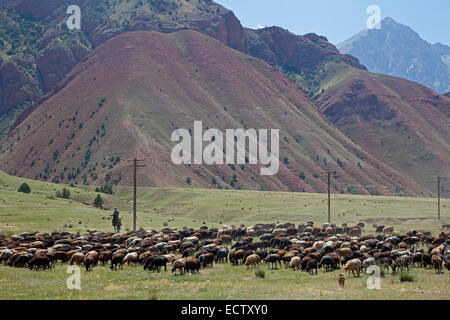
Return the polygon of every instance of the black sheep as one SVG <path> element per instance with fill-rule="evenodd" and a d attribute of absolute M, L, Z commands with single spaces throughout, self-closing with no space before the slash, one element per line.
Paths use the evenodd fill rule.
<path fill-rule="evenodd" d="M 315 274 L 319 273 L 318 272 L 318 270 L 317 261 L 313 259 L 309 260 L 308 261 L 306 267 L 306 272 L 312 274 L 315 269 Z"/>
<path fill-rule="evenodd" d="M 320 269 L 323 265 L 324 266 L 327 272 L 331 271 L 335 269 L 334 259 L 330 256 L 323 256 L 318 266 Z"/>
<path fill-rule="evenodd" d="M 166 257 L 165 257 L 162 256 L 154 258 L 151 262 L 149 270 L 156 270 L 159 272 L 162 266 L 163 268 L 164 266 L 165 271 L 167 271 L 167 267 L 166 267 L 168 260 Z"/>
<path fill-rule="evenodd" d="M 29 269 L 32 270 L 35 268 L 37 270 L 38 270 L 42 267 L 43 270 L 48 269 L 50 269 L 50 259 L 46 256 L 41 255 L 37 255 L 30 259 L 28 262 Z"/>

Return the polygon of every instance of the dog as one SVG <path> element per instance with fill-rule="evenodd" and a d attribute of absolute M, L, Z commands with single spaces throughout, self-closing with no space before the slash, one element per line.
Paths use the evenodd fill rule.
<path fill-rule="evenodd" d="M 342 288 L 344 288 L 345 282 L 345 278 L 343 274 L 339 274 L 338 279 L 339 286 Z"/>

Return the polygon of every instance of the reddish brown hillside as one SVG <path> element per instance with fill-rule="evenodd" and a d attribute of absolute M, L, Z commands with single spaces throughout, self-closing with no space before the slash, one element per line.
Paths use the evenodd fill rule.
<path fill-rule="evenodd" d="M 436 176 L 447 176 L 450 172 L 450 99 L 414 82 L 389 76 L 373 74 L 363 71 L 357 71 L 351 76 L 339 82 L 334 86 L 328 89 L 320 99 L 321 110 L 331 122 L 355 142 L 380 160 L 434 191 L 436 187 L 432 180 Z"/>
<path fill-rule="evenodd" d="M 296 72 L 309 74 L 315 71 L 318 66 L 326 59 L 332 57 L 352 66 L 365 70 L 365 67 L 359 63 L 358 59 L 349 55 L 341 55 L 334 45 L 328 42 L 327 38 L 311 33 L 302 36 L 294 34 L 280 27 L 272 27 L 255 30 L 251 29 L 246 29 L 247 36 L 249 44 L 249 50 L 251 55 L 262 59 L 272 65 L 279 65 L 289 70 L 295 70 Z"/>
<path fill-rule="evenodd" d="M 122 34 L 104 43 L 85 58 L 61 83 L 58 90 L 40 105 L 0 143 L 4 153 L 0 154 L 1 169 L 16 175 L 55 181 L 102 184 L 106 181 L 128 184 L 130 175 L 124 157 L 136 154 L 136 149 L 148 149 L 147 168 L 141 171 L 140 184 L 164 186 L 185 186 L 187 177 L 192 178 L 192 185 L 199 187 L 228 187 L 269 190 L 326 191 L 323 175 L 328 170 L 333 171 L 333 192 L 351 192 L 381 194 L 393 194 L 400 191 L 412 195 L 423 194 L 426 190 L 361 150 L 340 132 L 328 124 L 298 86 L 264 62 L 234 50 L 214 39 L 193 31 L 183 31 L 171 34 L 162 34 L 155 32 L 136 32 Z M 258 166 L 174 166 L 170 160 L 170 152 L 174 144 L 169 138 L 175 128 L 192 128 L 194 120 L 202 120 L 205 128 L 272 128 L 280 128 L 280 171 L 275 177 L 260 176 Z"/>
<path fill-rule="evenodd" d="M 248 52 L 245 30 L 232 12 L 210 0 L 160 0 L 156 1 L 122 0 L 111 1 L 107 0 L 76 0 L 68 2 L 64 0 L 31 0 L 11 1 L 4 2 L 6 8 L 0 5 L 0 122 L 0 138 L 6 133 L 16 118 L 17 114 L 49 92 L 94 48 L 105 41 L 125 31 L 150 30 L 168 33 L 181 30 L 190 29 L 204 33 L 239 51 Z M 69 30 L 66 26 L 66 20 L 69 16 L 66 12 L 69 5 L 79 5 L 81 17 L 81 30 Z M 9 49 L 14 42 L 14 50 Z"/>

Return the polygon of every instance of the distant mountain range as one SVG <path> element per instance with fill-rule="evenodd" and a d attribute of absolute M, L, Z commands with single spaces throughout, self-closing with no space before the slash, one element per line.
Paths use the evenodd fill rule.
<path fill-rule="evenodd" d="M 148 166 L 141 176 L 141 183 L 154 186 L 186 186 L 187 176 L 195 187 L 318 192 L 326 192 L 324 176 L 330 170 L 333 174 L 333 192 L 358 194 L 428 196 L 436 192 L 431 177 L 450 174 L 450 98 L 417 83 L 400 78 L 372 73 L 354 56 L 342 53 L 324 37 L 315 34 L 297 35 L 277 26 L 257 30 L 245 29 L 232 12 L 210 0 L 141 1 L 137 0 L 98 1 L 78 0 L 70 3 L 80 5 L 85 16 L 81 31 L 71 31 L 64 27 L 66 0 L 23 0 L 11 7 L 0 9 L 0 39 L 4 40 L 0 53 L 0 127 L 5 135 L 0 141 L 0 169 L 10 174 L 57 182 L 99 185 L 110 183 L 129 185 L 130 181 L 123 155 L 132 155 L 142 148 L 152 151 Z M 280 171 L 275 177 L 260 176 L 255 165 L 218 166 L 173 165 L 170 160 L 170 133 L 177 128 L 192 128 L 193 120 L 203 120 L 205 128 L 280 128 Z M 450 194 L 444 185 L 443 194 Z"/>
<path fill-rule="evenodd" d="M 364 30 L 336 47 L 343 53 L 352 55 L 358 58 L 361 63 L 367 67 L 369 71 L 402 77 L 422 84 L 431 88 L 440 93 L 444 93 L 450 91 L 450 47 L 439 43 L 431 44 L 424 40 L 413 30 L 409 27 L 401 24 L 388 17 L 382 20 L 380 29 Z"/>

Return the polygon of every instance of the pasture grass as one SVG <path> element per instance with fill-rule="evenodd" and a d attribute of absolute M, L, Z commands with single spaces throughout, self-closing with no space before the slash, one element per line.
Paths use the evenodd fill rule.
<path fill-rule="evenodd" d="M 305 272 L 282 269 L 270 270 L 263 264 L 256 271 L 261 270 L 265 271 L 265 277 L 261 278 L 255 275 L 255 269 L 227 264 L 218 264 L 211 268 L 201 269 L 199 274 L 173 275 L 170 271 L 152 272 L 143 270 L 142 266 L 124 266 L 123 270 L 111 271 L 108 266 L 99 266 L 88 272 L 81 268 L 81 290 L 69 290 L 66 286 L 66 279 L 71 275 L 66 273 L 67 265 L 58 264 L 53 270 L 38 271 L 31 270 L 0 265 L 0 299 L 161 299 L 165 300 L 174 299 L 245 299 L 396 299 L 450 299 L 450 276 L 446 273 L 437 275 L 433 269 L 418 269 L 413 271 L 416 278 L 416 282 L 401 282 L 399 274 L 394 275 L 390 273 L 381 279 L 381 289 L 367 289 L 366 282 L 369 275 L 363 275 L 359 278 L 346 276 L 345 289 L 339 289 L 337 277 L 343 270 L 338 270 L 328 273 L 320 269 L 318 275 L 310 275 Z"/>

